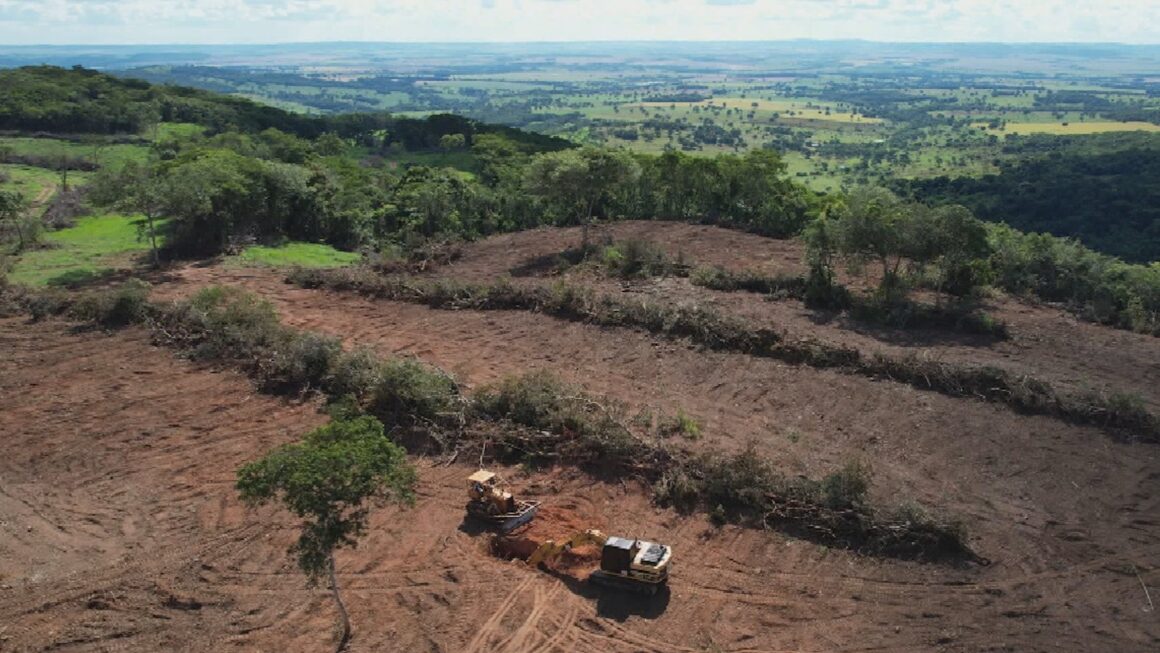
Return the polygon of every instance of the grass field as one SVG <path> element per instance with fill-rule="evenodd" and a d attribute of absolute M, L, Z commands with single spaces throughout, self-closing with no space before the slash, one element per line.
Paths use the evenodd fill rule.
<path fill-rule="evenodd" d="M 118 165 L 128 161 L 143 161 L 148 154 L 148 149 L 145 145 L 129 144 L 110 144 L 104 139 L 97 137 L 91 142 L 78 142 L 49 138 L 0 137 L 0 151 L 6 150 L 17 155 L 52 157 L 65 156 L 90 160 L 102 165 Z"/>
<path fill-rule="evenodd" d="M 164 122 L 158 124 L 152 136 L 154 141 L 185 138 L 204 133 L 206 129 L 204 126 L 192 123 L 174 123 Z"/>
<path fill-rule="evenodd" d="M 30 166 L 10 164 L 0 164 L 0 179 L 7 179 L 0 182 L 0 189 L 19 192 L 30 202 L 45 199 L 58 184 L 61 176 L 57 172 Z M 70 183 L 75 179 L 78 184 L 82 182 L 88 177 L 79 175 L 75 172 L 70 172 Z"/>
<path fill-rule="evenodd" d="M 61 285 L 98 277 L 120 270 L 132 268 L 138 257 L 149 249 L 148 240 L 139 236 L 140 216 L 104 215 L 80 218 L 74 227 L 49 233 L 45 236 L 46 248 L 26 252 L 20 255 L 9 277 L 14 282 L 37 286 L 48 285 Z"/>
<path fill-rule="evenodd" d="M 1040 133 L 1058 135 L 1076 135 L 1135 131 L 1160 132 L 1160 125 L 1144 122 L 1092 121 L 1087 122 L 1019 123 L 1008 123 L 1004 128 L 998 129 L 987 128 L 986 123 L 980 123 L 975 126 L 985 129 L 987 133 L 1000 135 L 1005 134 L 1018 134 L 1022 135 Z"/>
<path fill-rule="evenodd" d="M 324 244 L 293 242 L 279 247 L 256 246 L 248 248 L 238 255 L 230 259 L 232 263 L 243 265 L 276 266 L 295 266 L 317 268 L 339 267 L 357 262 L 361 258 L 357 253 L 344 252 Z"/>

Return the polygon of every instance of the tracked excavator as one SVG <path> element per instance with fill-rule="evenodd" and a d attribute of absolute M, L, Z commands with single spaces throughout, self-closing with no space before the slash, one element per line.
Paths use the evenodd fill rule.
<path fill-rule="evenodd" d="M 667 584 L 669 567 L 672 559 L 672 548 L 666 545 L 604 534 L 598 530 L 586 530 L 558 543 L 551 540 L 545 541 L 527 560 L 527 564 L 533 567 L 552 560 L 575 547 L 593 545 L 601 548 L 601 567 L 592 573 L 588 580 L 594 584 L 651 596 Z"/>
<path fill-rule="evenodd" d="M 493 528 L 502 534 L 508 533 L 530 522 L 535 516 L 540 506 L 539 502 L 516 499 L 511 492 L 507 491 L 503 482 L 495 473 L 485 470 L 479 470 L 468 477 L 468 492 L 469 500 L 466 506 L 467 514 Z"/>

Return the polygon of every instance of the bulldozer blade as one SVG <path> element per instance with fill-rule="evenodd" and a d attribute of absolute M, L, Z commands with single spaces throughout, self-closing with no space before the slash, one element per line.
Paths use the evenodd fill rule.
<path fill-rule="evenodd" d="M 539 505 L 535 504 L 520 513 L 505 520 L 499 526 L 500 532 L 506 534 L 519 527 L 530 522 L 538 512 Z"/>

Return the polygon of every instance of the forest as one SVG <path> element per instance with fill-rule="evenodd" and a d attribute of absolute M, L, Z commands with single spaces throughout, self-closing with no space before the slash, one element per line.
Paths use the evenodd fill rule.
<path fill-rule="evenodd" d="M 839 193 L 816 192 L 796 181 L 779 151 L 763 148 L 700 157 L 674 149 L 655 155 L 616 147 L 573 144 L 565 140 L 445 114 L 410 119 L 381 113 L 306 116 L 211 92 L 125 80 L 91 70 L 33 67 L 0 73 L 8 92 L 0 105 L 0 129 L 57 132 L 60 137 L 101 136 L 136 142 L 141 156 L 92 171 L 76 205 L 145 215 L 156 257 L 200 257 L 290 241 L 325 243 L 346 251 L 407 253 L 435 243 L 550 225 L 586 225 L 596 221 L 632 219 L 688 221 L 739 229 L 775 238 L 805 237 L 812 247 L 811 286 L 831 286 L 834 266 L 881 263 L 884 302 L 906 296 L 899 288 L 930 286 L 966 297 L 987 286 L 1065 304 L 1086 319 L 1147 332 L 1160 332 L 1160 265 L 1131 264 L 1068 239 L 1034 232 L 1049 230 L 1093 238 L 1136 262 L 1155 259 L 1155 192 L 1099 194 L 1099 177 L 1114 173 L 1124 189 L 1146 189 L 1156 159 L 1143 152 L 1084 158 L 1063 156 L 1012 168 L 997 176 L 965 181 L 928 180 L 896 184 L 897 194 L 867 185 Z M 22 249 L 34 233 L 22 208 L 31 198 L 4 191 L 5 234 Z M 1050 221 L 1052 210 L 1089 191 L 1104 204 L 1098 223 L 1093 212 L 1074 222 Z"/>

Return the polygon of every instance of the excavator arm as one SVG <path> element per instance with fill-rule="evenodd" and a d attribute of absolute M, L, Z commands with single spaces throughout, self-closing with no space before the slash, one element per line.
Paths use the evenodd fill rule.
<path fill-rule="evenodd" d="M 526 561 L 529 566 L 534 567 L 543 562 L 551 561 L 566 551 L 578 546 L 582 546 L 591 544 L 602 547 L 608 541 L 608 536 L 598 530 L 590 529 L 576 534 L 564 541 L 558 543 L 552 540 L 545 541 Z"/>

